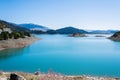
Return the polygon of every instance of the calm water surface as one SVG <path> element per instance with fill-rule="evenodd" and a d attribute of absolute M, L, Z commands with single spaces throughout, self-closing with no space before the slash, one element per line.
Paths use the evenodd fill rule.
<path fill-rule="evenodd" d="M 120 42 L 115 42 L 108 39 L 105 38 L 107 37 L 93 37 L 93 36 L 81 38 L 66 37 L 66 35 L 35 35 L 38 37 L 42 38 L 42 39 L 25 48 L 15 49 L 0 51 L 0 70 L 7 71 L 17 71 L 34 72 L 38 70 L 45 72 L 47 72 L 51 67 L 55 72 L 59 72 L 63 74 L 76 75 L 87 75 L 106 76 L 115 76 L 120 77 Z"/>

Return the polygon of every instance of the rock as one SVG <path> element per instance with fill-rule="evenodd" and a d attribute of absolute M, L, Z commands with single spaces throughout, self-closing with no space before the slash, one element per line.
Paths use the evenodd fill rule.
<path fill-rule="evenodd" d="M 14 73 L 11 73 L 10 75 L 10 79 L 8 80 L 27 80 L 22 76 L 18 75 Z"/>
<path fill-rule="evenodd" d="M 40 75 L 42 73 L 38 71 L 33 74 L 37 75 Z"/>
<path fill-rule="evenodd" d="M 73 37 L 86 37 L 86 35 L 85 34 L 75 33 L 68 36 Z"/>
<path fill-rule="evenodd" d="M 95 35 L 95 37 L 104 37 L 106 36 L 100 35 Z"/>
<path fill-rule="evenodd" d="M 4 74 L 4 72 L 0 71 L 0 75 Z"/>
<path fill-rule="evenodd" d="M 120 41 L 120 31 L 118 32 L 117 32 L 110 37 L 108 38 L 115 41 Z"/>

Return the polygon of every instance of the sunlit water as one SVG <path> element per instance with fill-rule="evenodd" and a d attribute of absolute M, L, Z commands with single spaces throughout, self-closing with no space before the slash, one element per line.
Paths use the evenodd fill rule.
<path fill-rule="evenodd" d="M 63 74 L 76 75 L 87 75 L 106 76 L 115 76 L 120 77 L 120 42 L 115 42 L 110 40 L 105 37 L 94 37 L 94 36 L 78 38 L 70 37 L 65 36 L 67 35 L 35 35 L 38 37 L 42 38 L 41 40 L 37 41 L 29 46 L 24 48 L 8 50 L 5 50 L 0 52 L 0 70 L 7 71 L 17 71 L 34 72 L 38 70 L 43 71 L 41 72 L 46 72 L 50 69 L 52 68 L 55 72 L 58 72 Z"/>

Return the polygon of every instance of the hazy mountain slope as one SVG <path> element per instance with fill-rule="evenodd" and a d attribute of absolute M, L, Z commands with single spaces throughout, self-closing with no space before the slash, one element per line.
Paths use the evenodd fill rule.
<path fill-rule="evenodd" d="M 23 27 L 27 28 L 31 30 L 40 31 L 45 31 L 45 32 L 49 30 L 50 30 L 50 29 L 44 26 L 40 25 L 38 25 L 30 23 L 31 24 L 18 24 L 22 27 Z"/>
<path fill-rule="evenodd" d="M 120 30 L 92 30 L 87 32 L 91 33 L 89 34 L 112 34 L 118 32 Z"/>
<path fill-rule="evenodd" d="M 70 26 L 71 27 L 60 28 L 62 29 L 57 29 L 56 32 L 60 34 L 67 34 L 80 33 L 89 33 L 87 31 L 80 29 L 75 28 Z"/>
<path fill-rule="evenodd" d="M 26 28 L 23 28 L 15 24 L 11 23 L 1 20 L 0 21 L 0 28 L 9 28 L 13 31 L 17 31 L 17 32 L 21 31 L 22 32 L 27 32 L 25 31 L 29 32 L 30 30 Z"/>

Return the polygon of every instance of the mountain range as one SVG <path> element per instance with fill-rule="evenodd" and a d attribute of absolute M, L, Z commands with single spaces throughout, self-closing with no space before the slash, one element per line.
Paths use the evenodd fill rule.
<path fill-rule="evenodd" d="M 27 24 L 29 23 L 21 24 L 16 24 L 8 22 L 1 20 L 0 19 L 0 24 L 4 24 L 7 28 L 9 28 L 13 31 L 28 31 L 32 33 L 39 34 L 71 34 L 75 33 L 90 34 L 112 34 L 119 31 L 120 30 L 86 30 L 80 29 L 70 26 L 58 29 L 54 30 L 55 29 L 51 29 L 45 26 L 35 24 L 31 23 Z"/>
<path fill-rule="evenodd" d="M 87 31 L 80 29 L 78 29 L 74 27 L 70 26 L 59 29 L 56 30 L 52 29 L 49 28 L 44 26 L 33 24 L 20 24 L 19 26 L 26 28 L 30 30 L 31 30 L 32 33 L 42 34 L 46 34 L 44 33 L 49 34 L 67 34 L 80 33 L 89 33 Z"/>
<path fill-rule="evenodd" d="M 45 34 L 68 34 L 79 33 L 83 33 L 87 34 L 85 33 L 90 34 L 112 34 L 116 32 L 120 31 L 120 30 L 89 30 L 79 29 L 72 26 L 70 26 L 58 29 L 54 30 L 55 29 L 51 29 L 47 27 L 39 25 L 33 24 L 21 24 L 18 26 L 21 26 L 26 28 L 32 31 L 34 33 L 43 34 L 47 33 Z"/>
<path fill-rule="evenodd" d="M 12 31 L 23 32 L 30 32 L 30 30 L 24 27 L 22 27 L 16 24 L 8 22 L 1 20 L 0 21 L 0 29 L 4 28 L 8 28 L 9 29 Z"/>
<path fill-rule="evenodd" d="M 89 34 L 112 34 L 118 32 L 120 30 L 92 30 L 87 32 L 89 32 Z"/>
<path fill-rule="evenodd" d="M 18 25 L 24 28 L 26 28 L 30 30 L 38 30 L 39 31 L 40 30 L 45 32 L 49 30 L 50 29 L 44 26 L 35 24 L 30 23 L 28 24 L 20 24 Z"/>
<path fill-rule="evenodd" d="M 66 27 L 59 29 L 55 30 L 60 34 L 67 34 L 80 33 L 84 33 L 82 34 L 89 33 L 87 31 L 80 29 L 74 28 L 76 27 L 69 26 L 67 27 Z"/>

